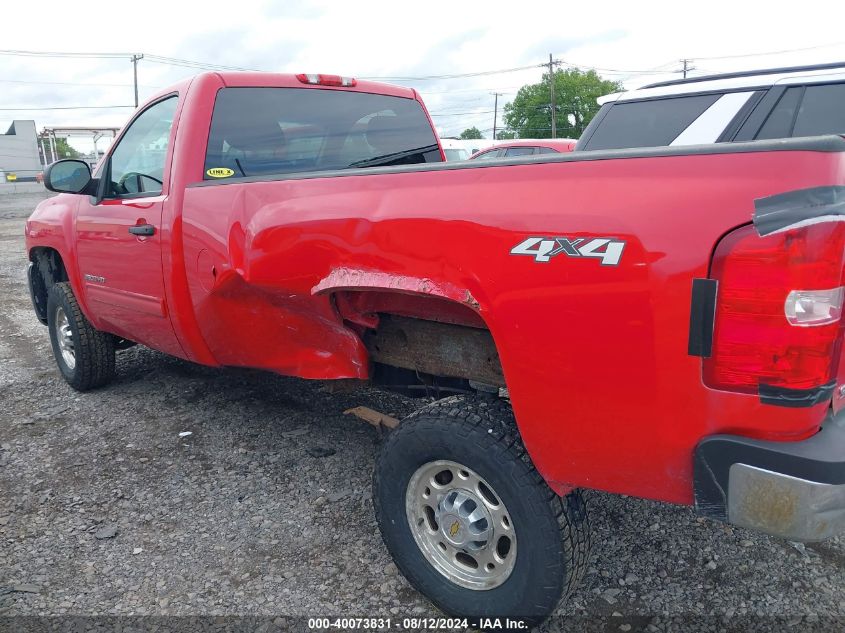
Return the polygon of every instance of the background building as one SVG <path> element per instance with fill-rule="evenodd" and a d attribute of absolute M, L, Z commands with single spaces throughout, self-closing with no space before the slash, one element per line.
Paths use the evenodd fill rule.
<path fill-rule="evenodd" d="M 4 182 L 12 173 L 18 181 L 35 180 L 36 174 L 42 170 L 37 138 L 35 122 L 31 120 L 14 120 L 5 134 L 0 134 L 0 177 Z"/>

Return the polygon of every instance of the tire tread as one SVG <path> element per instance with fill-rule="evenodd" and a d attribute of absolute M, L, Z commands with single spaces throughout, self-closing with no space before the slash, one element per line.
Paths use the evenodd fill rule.
<path fill-rule="evenodd" d="M 78 391 L 85 391 L 103 386 L 111 381 L 115 374 L 115 359 L 114 340 L 112 335 L 95 329 L 82 312 L 69 282 L 55 283 L 50 289 L 48 296 L 48 319 L 52 331 L 53 327 L 52 320 L 55 307 L 60 304 L 63 308 L 72 327 L 78 334 L 80 344 L 75 347 L 76 364 L 71 376 L 61 372 L 69 384 Z M 59 363 L 60 354 L 54 346 L 54 353 Z"/>
<path fill-rule="evenodd" d="M 479 444 L 481 449 L 488 450 L 497 446 L 521 466 L 521 485 L 537 488 L 556 521 L 558 535 L 550 535 L 549 543 L 554 543 L 551 536 L 559 536 L 565 561 L 561 585 L 544 587 L 544 596 L 536 605 L 539 611 L 548 615 L 575 590 L 585 574 L 589 563 L 591 540 L 586 498 L 582 491 L 576 490 L 563 497 L 558 496 L 546 483 L 535 467 L 521 439 L 509 401 L 496 398 L 486 399 L 464 396 L 453 396 L 422 407 L 405 418 L 400 425 L 387 436 L 379 457 L 379 462 L 390 453 L 392 446 L 399 442 L 410 441 L 426 426 L 432 431 L 443 430 L 444 421 L 450 425 L 450 432 L 466 437 L 475 436 L 479 427 L 486 430 L 483 436 L 490 440 Z M 377 463 L 374 473 L 374 490 L 379 490 L 382 467 Z M 373 499 L 382 532 L 387 526 L 381 525 L 380 499 L 375 493 Z M 549 565 L 557 565 L 551 556 Z"/>

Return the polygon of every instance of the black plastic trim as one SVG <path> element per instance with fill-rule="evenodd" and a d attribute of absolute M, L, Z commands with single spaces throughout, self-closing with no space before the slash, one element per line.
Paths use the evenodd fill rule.
<path fill-rule="evenodd" d="M 742 106 L 717 139 L 716 143 L 728 142 L 732 141 L 738 132 L 754 110 L 766 94 L 766 90 L 756 90 Z"/>
<path fill-rule="evenodd" d="M 698 278 L 693 279 L 689 329 L 688 354 L 693 356 L 710 357 L 712 352 L 713 332 L 718 281 L 711 279 Z"/>
<path fill-rule="evenodd" d="M 759 101 L 757 105 L 749 115 L 736 133 L 733 140 L 735 142 L 745 142 L 755 140 L 760 130 L 786 91 L 787 87 L 782 85 L 772 86 Z"/>
<path fill-rule="evenodd" d="M 42 324 L 47 325 L 47 310 L 46 304 L 38 302 L 38 291 L 34 285 L 39 282 L 43 285 L 43 280 L 39 271 L 37 271 L 33 262 L 29 262 L 27 269 L 27 274 L 28 286 L 33 307 L 37 318 Z M 37 273 L 35 277 L 33 273 Z"/>
<path fill-rule="evenodd" d="M 492 168 L 509 166 L 623 159 L 668 157 L 691 155 L 717 155 L 787 151 L 845 152 L 845 139 L 837 135 L 820 136 L 784 139 L 775 139 L 742 143 L 733 143 L 651 147 L 608 150 L 582 151 L 554 154 L 543 154 L 529 157 L 493 159 L 484 161 L 462 161 L 324 171 L 316 171 L 246 177 L 234 177 L 218 181 L 199 181 L 189 184 L 188 188 L 222 186 L 233 184 L 327 178 L 365 176 L 374 175 Z"/>
<path fill-rule="evenodd" d="M 694 492 L 696 508 L 699 514 L 718 520 L 727 521 L 729 471 L 732 464 L 739 463 L 814 482 L 835 485 L 845 484 L 845 409 L 834 416 L 829 414 L 819 432 L 806 440 L 794 442 L 780 442 L 759 440 L 733 435 L 716 435 L 704 438 L 694 450 Z"/>
<path fill-rule="evenodd" d="M 845 186 L 832 185 L 796 190 L 757 199 L 754 202 L 755 209 L 752 221 L 757 232 L 761 237 L 785 230 L 823 221 L 845 221 Z"/>
<path fill-rule="evenodd" d="M 830 63 L 800 66 L 770 68 L 766 69 L 744 71 L 740 71 L 729 73 L 706 75 L 682 79 L 670 80 L 647 85 L 639 89 L 643 89 L 688 84 L 708 81 L 765 75 L 818 70 L 845 68 L 845 62 L 834 62 Z"/>
<path fill-rule="evenodd" d="M 43 186 L 49 191 L 57 193 L 84 194 L 92 187 L 92 178 L 90 165 L 86 162 L 79 159 L 72 158 L 68 159 L 60 159 L 50 164 L 44 169 L 43 176 Z M 83 164 L 88 169 L 89 178 L 86 184 L 79 191 L 73 191 L 58 189 L 53 187 L 51 181 L 51 173 L 53 168 L 58 164 L 72 162 Z"/>
<path fill-rule="evenodd" d="M 575 152 L 582 151 L 594 134 L 595 131 L 601 123 L 608 113 L 610 109 L 614 106 L 615 102 L 609 102 L 602 105 L 599 110 L 584 130 L 575 145 L 574 150 Z"/>
<path fill-rule="evenodd" d="M 836 385 L 836 380 L 818 387 L 809 389 L 791 389 L 763 384 L 758 385 L 758 392 L 760 399 L 763 404 L 794 408 L 802 408 L 811 407 L 831 399 Z"/>
<path fill-rule="evenodd" d="M 807 89 L 806 85 L 800 86 L 800 91 L 792 117 L 788 132 L 788 136 L 792 138 L 797 119 L 800 112 Z"/>

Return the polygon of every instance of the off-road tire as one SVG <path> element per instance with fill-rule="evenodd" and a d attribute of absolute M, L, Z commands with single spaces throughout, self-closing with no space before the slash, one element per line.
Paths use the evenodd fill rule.
<path fill-rule="evenodd" d="M 510 404 L 505 400 L 454 396 L 427 405 L 406 418 L 385 440 L 376 463 L 373 482 L 373 505 L 382 537 L 398 568 L 411 584 L 448 615 L 469 618 L 492 617 L 517 617 L 534 626 L 546 619 L 580 582 L 587 568 L 591 543 L 586 503 L 581 492 L 576 490 L 562 498 L 552 491 L 534 467 L 521 441 Z M 429 562 L 416 542 L 409 526 L 406 510 L 406 492 L 410 480 L 418 467 L 435 460 L 451 460 L 469 467 L 486 480 L 501 498 L 511 516 L 518 545 L 516 562 L 510 575 L 500 586 L 485 590 L 468 589 L 452 582 Z"/>
<path fill-rule="evenodd" d="M 113 379 L 115 372 L 115 358 L 114 339 L 112 335 L 95 329 L 83 314 L 68 282 L 55 283 L 48 291 L 47 312 L 51 344 L 58 368 L 63 377 L 72 388 L 78 391 L 85 391 L 106 385 Z M 75 366 L 70 368 L 63 358 L 59 346 L 56 322 L 57 308 L 61 307 L 67 317 L 73 341 Z"/>

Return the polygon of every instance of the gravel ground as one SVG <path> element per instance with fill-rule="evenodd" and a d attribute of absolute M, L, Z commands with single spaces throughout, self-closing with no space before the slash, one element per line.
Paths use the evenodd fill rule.
<path fill-rule="evenodd" d="M 370 502 L 370 470 L 380 437 L 374 429 L 341 413 L 350 406 L 363 405 L 401 417 L 415 408 L 411 400 L 374 390 L 337 394 L 317 384 L 250 371 L 207 369 L 140 347 L 118 353 L 118 380 L 107 389 L 83 395 L 75 393 L 60 379 L 53 361 L 46 331 L 33 316 L 24 279 L 23 219 L 44 193 L 0 196 L 0 608 L 0 615 L 117 615 L 384 616 L 438 615 L 435 609 L 398 574 L 378 536 Z M 790 631 L 817 622 L 845 626 L 845 542 L 842 538 L 805 547 L 697 518 L 690 509 L 604 494 L 592 494 L 595 553 L 583 587 L 560 609 L 560 616 L 543 627 L 549 631 L 603 617 L 602 630 L 665 630 L 661 616 L 725 631 L 746 617 L 773 618 Z"/>

